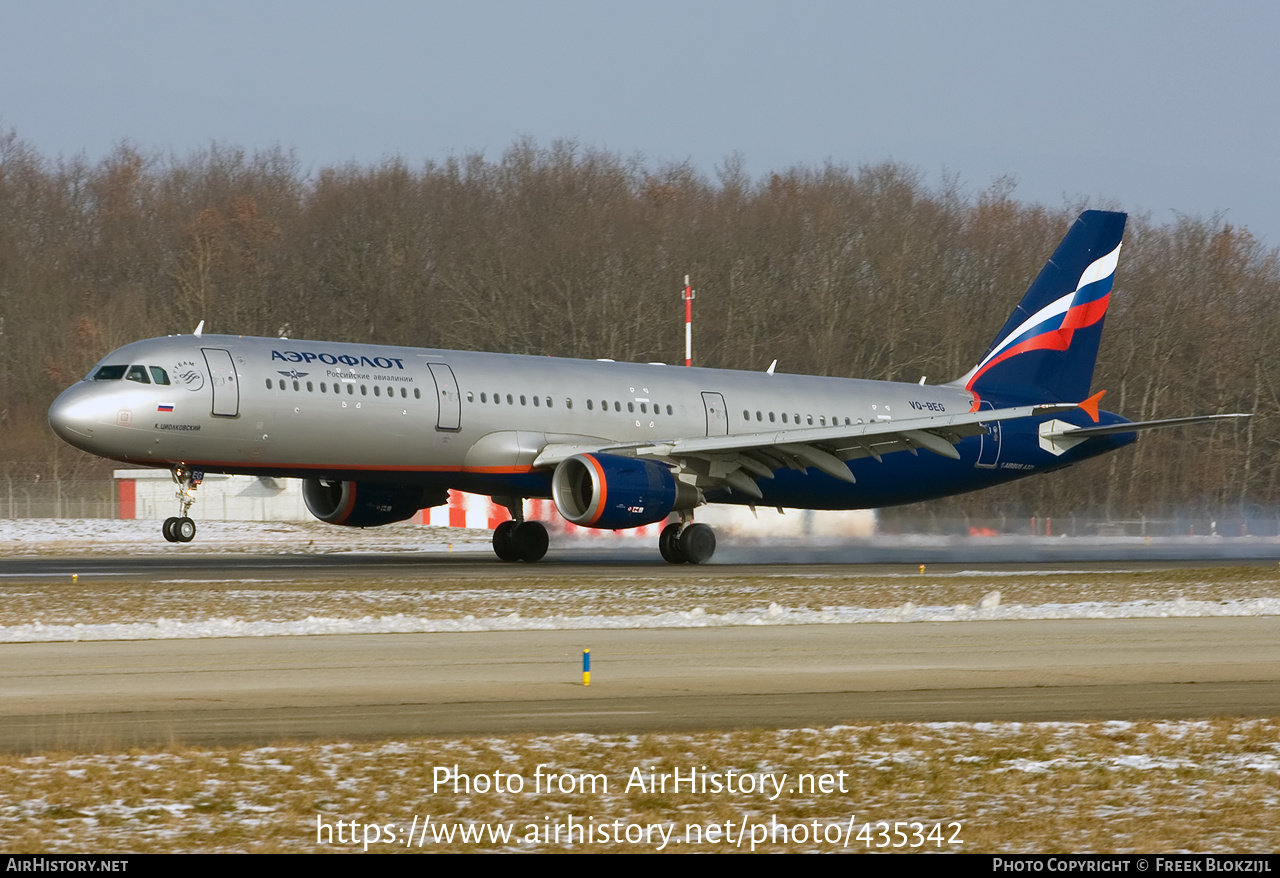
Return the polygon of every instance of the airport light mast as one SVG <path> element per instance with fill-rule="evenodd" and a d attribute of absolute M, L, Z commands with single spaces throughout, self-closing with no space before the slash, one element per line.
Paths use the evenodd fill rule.
<path fill-rule="evenodd" d="M 685 277 L 685 286 L 682 295 L 686 305 L 685 312 L 685 334 L 686 348 L 685 367 L 691 366 L 691 342 L 692 304 L 695 294 L 690 285 L 690 279 L 687 274 Z"/>

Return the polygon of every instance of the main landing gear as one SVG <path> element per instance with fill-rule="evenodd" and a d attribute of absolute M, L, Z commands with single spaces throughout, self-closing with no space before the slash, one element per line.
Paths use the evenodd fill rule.
<path fill-rule="evenodd" d="M 667 525 L 662 531 L 659 538 L 659 548 L 663 559 L 673 564 L 688 563 L 700 564 L 708 562 L 716 550 L 716 542 L 714 531 L 708 525 L 682 521 Z"/>
<path fill-rule="evenodd" d="M 506 507 L 512 516 L 512 520 L 506 521 L 498 525 L 493 534 L 493 543 L 494 551 L 501 560 L 507 562 L 535 562 L 541 560 L 547 552 L 549 541 L 547 530 L 542 523 L 535 521 L 525 521 L 523 513 L 523 506 L 521 498 L 494 498 L 495 502 Z"/>
<path fill-rule="evenodd" d="M 188 470 L 182 467 L 174 467 L 173 472 L 174 481 L 179 485 L 176 496 L 179 501 L 180 516 L 166 518 L 162 526 L 162 534 L 167 541 L 184 543 L 192 541 L 196 532 L 196 524 L 187 514 L 195 501 L 195 492 L 202 482 L 204 473 L 198 470 Z"/>

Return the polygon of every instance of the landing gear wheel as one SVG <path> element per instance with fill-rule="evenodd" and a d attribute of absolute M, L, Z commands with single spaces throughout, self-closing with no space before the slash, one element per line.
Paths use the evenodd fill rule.
<path fill-rule="evenodd" d="M 170 542 L 177 542 L 177 538 L 174 534 L 173 528 L 174 524 L 178 521 L 178 517 L 170 517 L 164 520 L 162 527 L 162 533 L 165 539 Z"/>
<path fill-rule="evenodd" d="M 520 560 L 520 555 L 516 546 L 514 535 L 519 523 L 513 520 L 509 520 L 501 523 L 496 527 L 493 533 L 493 548 L 499 559 L 505 562 L 515 562 Z"/>
<path fill-rule="evenodd" d="M 191 542 L 196 534 L 196 526 L 193 520 L 188 517 L 175 518 L 173 524 L 170 529 L 175 541 L 184 543 Z"/>
<path fill-rule="evenodd" d="M 535 562 L 541 560 L 547 552 L 549 540 L 545 526 L 541 523 L 536 521 L 526 521 L 519 524 L 514 531 L 512 542 L 518 554 L 520 560 L 527 562 Z"/>
<path fill-rule="evenodd" d="M 681 553 L 679 547 L 680 525 L 673 522 L 662 529 L 659 539 L 659 550 L 664 560 L 673 564 L 685 563 L 686 559 Z"/>
<path fill-rule="evenodd" d="M 689 563 L 700 564 L 707 562 L 715 552 L 716 544 L 714 532 L 707 524 L 689 524 L 680 534 L 678 544 L 681 554 Z"/>

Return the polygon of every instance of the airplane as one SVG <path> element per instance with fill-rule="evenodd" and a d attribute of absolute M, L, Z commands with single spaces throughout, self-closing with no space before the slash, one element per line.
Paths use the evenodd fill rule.
<path fill-rule="evenodd" d="M 170 468 L 179 487 L 179 515 L 166 520 L 161 531 L 170 542 L 190 542 L 197 528 L 188 513 L 205 472 L 300 478 L 308 511 L 331 524 L 366 528 L 406 520 L 424 508 L 445 504 L 450 489 L 488 495 L 512 514 L 493 533 L 493 549 L 502 561 L 539 561 L 549 548 L 546 528 L 523 515 L 524 498 L 552 498 L 559 515 L 582 527 L 618 530 L 669 521 L 659 536 L 660 555 L 671 563 L 705 563 L 715 553 L 715 533 L 692 518 L 704 502 L 821 509 L 875 508 L 966 492 L 1058 469 L 1130 444 L 1140 430 L 1249 415 L 1216 415 L 1136 423 L 1098 408 L 1102 393 L 1089 393 L 1127 215 L 1093 210 L 1081 214 L 977 364 L 958 380 L 930 385 L 760 372 L 267 338 L 195 334 L 138 341 L 113 351 L 52 404 L 50 425 L 63 440 L 89 453 L 135 465 Z"/>

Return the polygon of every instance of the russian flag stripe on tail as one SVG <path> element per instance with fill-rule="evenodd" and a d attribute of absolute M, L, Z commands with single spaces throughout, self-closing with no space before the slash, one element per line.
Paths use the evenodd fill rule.
<path fill-rule="evenodd" d="M 1078 218 L 978 364 L 958 382 L 973 394 L 975 411 L 981 400 L 1052 402 L 1075 402 L 1088 397 L 1103 325 L 1116 270 L 1126 218 L 1124 213 L 1087 211 Z"/>

